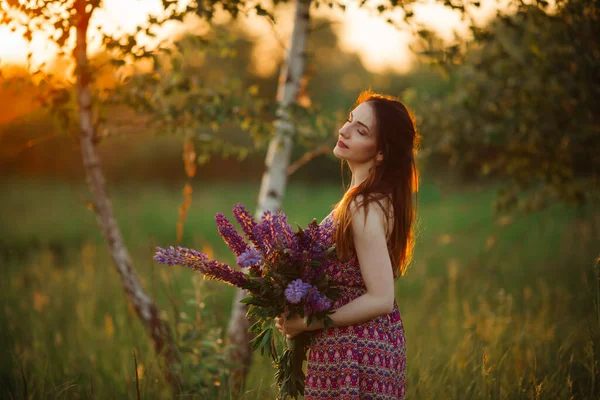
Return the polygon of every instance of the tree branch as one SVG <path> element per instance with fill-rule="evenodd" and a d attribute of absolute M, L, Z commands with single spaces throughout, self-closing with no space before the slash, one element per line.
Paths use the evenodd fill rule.
<path fill-rule="evenodd" d="M 307 152 L 301 157 L 297 160 L 289 165 L 286 171 L 288 176 L 289 177 L 301 167 L 320 155 L 327 154 L 331 149 L 331 145 L 323 145 L 319 147 Z"/>

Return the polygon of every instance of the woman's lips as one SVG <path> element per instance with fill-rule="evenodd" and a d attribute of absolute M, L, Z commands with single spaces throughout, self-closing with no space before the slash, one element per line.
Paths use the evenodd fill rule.
<path fill-rule="evenodd" d="M 348 145 L 347 147 L 342 141 L 338 141 L 338 146 L 343 148 L 348 149 Z"/>

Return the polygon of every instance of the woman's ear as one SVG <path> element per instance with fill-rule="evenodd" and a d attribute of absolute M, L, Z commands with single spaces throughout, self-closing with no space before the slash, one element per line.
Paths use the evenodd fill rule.
<path fill-rule="evenodd" d="M 380 151 L 379 151 L 376 156 L 375 159 L 377 164 L 381 163 L 382 162 L 384 157 L 383 158 L 383 153 Z"/>

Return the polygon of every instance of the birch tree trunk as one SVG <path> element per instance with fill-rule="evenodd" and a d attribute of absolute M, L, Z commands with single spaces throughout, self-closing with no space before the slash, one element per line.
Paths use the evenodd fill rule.
<path fill-rule="evenodd" d="M 126 295 L 153 341 L 155 350 L 157 354 L 164 356 L 165 364 L 164 374 L 168 382 L 176 388 L 181 384 L 180 378 L 173 368 L 179 361 L 169 326 L 160 319 L 158 310 L 151 298 L 146 295 L 133 268 L 132 263 L 113 212 L 112 206 L 106 190 L 104 175 L 95 145 L 96 129 L 93 122 L 92 105 L 92 98 L 90 85 L 91 75 L 89 69 L 87 50 L 87 33 L 89 20 L 93 10 L 86 10 L 87 0 L 76 0 L 75 5 L 77 18 L 76 29 L 76 46 L 74 50 L 74 56 L 76 64 L 76 94 L 77 98 L 80 130 L 80 141 L 83 164 L 87 181 L 94 203 L 94 208 L 99 226 L 106 241 L 113 261 L 122 280 Z"/>
<path fill-rule="evenodd" d="M 306 45 L 309 32 L 309 11 L 311 0 L 297 0 L 295 12 L 294 25 L 291 42 L 286 60 L 281 69 L 277 95 L 278 107 L 274 124 L 275 134 L 269 145 L 265 162 L 265 169 L 262 179 L 255 216 L 258 220 L 266 210 L 274 211 L 280 211 L 287 181 L 287 170 L 290 160 L 294 130 L 294 126 L 289 108 L 296 103 L 299 92 L 300 84 L 304 72 Z M 239 301 L 246 296 L 245 290 L 237 289 L 234 297 L 228 331 L 228 342 L 235 346 L 232 356 L 233 363 L 237 366 L 233 373 L 233 386 L 235 391 L 239 390 L 248 372 L 251 362 L 251 347 L 250 342 L 254 335 L 248 331 L 250 323 L 246 316 L 247 307 Z"/>

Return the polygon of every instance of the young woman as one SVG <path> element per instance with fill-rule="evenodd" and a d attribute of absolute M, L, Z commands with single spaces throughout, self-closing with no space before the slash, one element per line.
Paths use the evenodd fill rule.
<path fill-rule="evenodd" d="M 282 316 L 276 319 L 276 326 L 289 339 L 306 330 L 317 330 L 309 351 L 304 399 L 404 399 L 406 390 L 406 362 L 404 329 L 395 299 L 394 280 L 404 274 L 411 259 L 414 241 L 413 227 L 416 215 L 416 203 L 411 196 L 418 191 L 418 175 L 414 158 L 421 138 L 416 131 L 413 117 L 401 100 L 369 91 L 361 93 L 347 121 L 339 131 L 339 140 L 333 151 L 336 157 L 347 163 L 352 173 L 350 188 L 321 224 L 332 229 L 338 257 L 327 266 L 329 272 L 343 287 L 341 298 L 334 305 L 335 312 L 330 315 L 335 325 L 325 330 L 321 324 L 307 327 L 301 317 L 286 319 Z"/>

